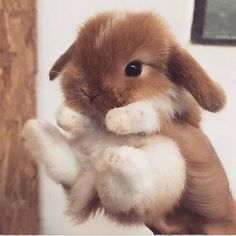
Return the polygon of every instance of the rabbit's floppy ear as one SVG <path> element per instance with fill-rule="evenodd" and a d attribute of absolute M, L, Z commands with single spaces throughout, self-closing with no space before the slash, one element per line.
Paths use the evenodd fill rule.
<path fill-rule="evenodd" d="M 49 75 L 49 79 L 52 80 L 56 79 L 57 77 L 61 72 L 69 61 L 70 61 L 72 52 L 74 49 L 74 45 L 75 47 L 74 42 L 55 62 L 50 70 Z"/>
<path fill-rule="evenodd" d="M 178 45 L 174 45 L 170 51 L 170 55 L 168 65 L 168 72 L 171 79 L 177 84 L 184 87 L 185 89 L 189 91 L 202 108 L 211 112 L 216 112 L 220 110 L 224 106 L 225 102 L 225 97 L 224 92 L 220 86 L 210 79 L 206 72 L 204 70 L 192 56 L 185 50 Z"/>

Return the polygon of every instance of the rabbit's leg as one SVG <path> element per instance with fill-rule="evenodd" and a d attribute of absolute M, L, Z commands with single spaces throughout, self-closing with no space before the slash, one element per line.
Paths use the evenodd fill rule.
<path fill-rule="evenodd" d="M 76 182 L 71 189 L 70 193 L 68 196 L 68 201 L 69 203 L 67 213 L 75 218 L 76 218 L 76 222 L 81 223 L 85 221 L 90 215 L 95 213 L 101 206 L 97 193 L 95 186 L 96 176 L 94 170 L 89 170 L 87 171 L 81 171 Z"/>
<path fill-rule="evenodd" d="M 103 158 L 97 165 L 98 176 L 97 183 L 97 189 L 102 202 L 103 206 L 110 211 L 117 212 L 119 211 L 126 212 L 135 207 L 142 210 L 150 203 L 152 203 L 150 211 L 154 211 L 157 214 L 163 215 L 177 205 L 184 191 L 186 182 L 186 177 L 185 162 L 177 145 L 170 139 L 162 136 L 158 136 L 151 141 L 146 145 L 138 149 L 133 147 L 124 146 L 118 147 L 112 147 L 105 150 Z"/>
<path fill-rule="evenodd" d="M 57 182 L 62 184 L 66 186 L 70 186 L 74 184 L 77 178 L 78 174 L 80 170 L 79 165 L 70 146 L 66 137 L 62 135 L 56 127 L 47 122 L 32 119 L 32 120 L 27 121 L 23 128 L 22 135 L 23 135 L 24 143 L 26 148 L 36 160 L 42 163 L 49 175 Z"/>
<path fill-rule="evenodd" d="M 159 135 L 154 138 L 146 145 L 141 148 L 141 149 L 146 155 L 152 167 L 153 172 L 155 181 L 155 187 L 150 195 L 150 199 L 155 203 L 155 207 L 160 214 L 164 214 L 168 211 L 170 211 L 173 207 L 177 205 L 180 200 L 185 189 L 186 183 L 186 166 L 185 161 L 182 155 L 178 146 L 174 141 L 169 138 Z"/>
<path fill-rule="evenodd" d="M 142 150 L 133 147 L 127 146 L 116 147 L 109 147 L 104 151 L 102 159 L 96 164 L 97 176 L 96 187 L 103 206 L 108 211 L 116 213 L 121 211 L 123 212 L 127 212 L 140 203 L 145 199 L 153 188 L 153 175 L 150 164 L 145 154 Z"/>

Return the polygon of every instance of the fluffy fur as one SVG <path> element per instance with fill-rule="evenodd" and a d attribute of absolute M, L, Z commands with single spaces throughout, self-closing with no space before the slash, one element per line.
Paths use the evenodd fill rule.
<path fill-rule="evenodd" d="M 73 131 L 70 138 L 66 138 L 53 126 L 45 122 L 35 120 L 31 120 L 26 123 L 23 134 L 26 146 L 30 151 L 47 169 L 49 173 L 56 181 L 61 183 L 66 186 L 74 186 L 72 192 L 77 192 L 78 194 L 72 196 L 70 202 L 73 203 L 70 208 L 73 213 L 83 220 L 80 216 L 84 214 L 84 209 L 97 193 L 104 208 L 107 214 L 116 219 L 116 214 L 123 213 L 127 223 L 129 223 L 129 213 L 134 210 L 136 217 L 134 223 L 143 223 L 145 218 L 145 223 L 155 223 L 150 220 L 169 212 L 179 201 L 185 185 L 185 164 L 178 147 L 173 141 L 166 137 L 160 136 L 140 137 L 136 135 L 120 136 L 99 128 L 90 120 L 90 128 L 85 131 L 80 132 L 79 127 L 84 127 L 88 126 L 89 118 L 85 119 L 83 115 L 73 112 L 67 107 L 61 106 L 57 113 L 57 122 L 59 126 L 68 131 Z M 133 109 L 130 103 L 127 107 L 127 111 L 132 115 Z M 157 126 L 158 120 L 150 121 L 154 123 L 152 126 Z M 141 121 L 141 125 L 146 123 L 146 121 Z M 58 148 L 58 152 L 54 147 Z"/>
<path fill-rule="evenodd" d="M 31 153 L 34 158 L 41 163 L 42 163 L 49 175 L 57 182 L 62 184 L 66 186 L 70 186 L 76 183 L 78 175 L 80 171 L 80 167 L 75 157 L 72 149 L 67 143 L 66 137 L 61 134 L 56 127 L 53 126 L 46 122 L 41 121 L 37 120 L 29 120 L 24 126 L 22 134 L 24 138 L 24 142 L 25 146 Z"/>
<path fill-rule="evenodd" d="M 121 223 L 143 223 L 163 233 L 236 233 L 236 215 L 235 204 L 229 189 L 228 181 L 223 168 L 213 148 L 199 127 L 200 117 L 199 107 L 214 112 L 220 110 L 225 102 L 224 94 L 220 87 L 213 82 L 198 63 L 176 42 L 160 18 L 151 13 L 118 13 L 108 12 L 92 18 L 82 27 L 76 40 L 66 52 L 56 61 L 50 72 L 50 80 L 54 79 L 62 72 L 62 87 L 65 98 L 65 105 L 61 107 L 57 113 L 57 124 L 69 133 L 69 137 L 63 136 L 55 127 L 38 121 L 30 121 L 24 128 L 25 145 L 37 159 L 41 160 L 54 179 L 66 187 L 69 201 L 69 212 L 77 221 L 83 221 L 91 214 L 101 209 L 113 219 Z M 142 62 L 143 70 L 139 77 L 127 77 L 124 72 L 126 65 L 134 59 Z"/>

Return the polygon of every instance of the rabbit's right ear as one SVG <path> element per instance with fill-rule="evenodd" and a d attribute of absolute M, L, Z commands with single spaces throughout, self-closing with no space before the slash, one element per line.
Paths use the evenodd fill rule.
<path fill-rule="evenodd" d="M 49 75 L 49 79 L 52 80 L 56 79 L 57 77 L 62 71 L 68 62 L 70 61 L 72 52 L 74 49 L 75 44 L 73 43 L 56 61 L 50 70 Z"/>
<path fill-rule="evenodd" d="M 202 108 L 211 112 L 216 112 L 220 110 L 224 106 L 225 102 L 225 97 L 224 92 L 221 87 L 210 78 L 204 70 L 194 58 L 185 50 L 178 45 L 174 45 L 171 50 L 168 66 L 168 72 L 170 77 L 174 82 L 183 87 L 190 92 L 195 99 Z"/>

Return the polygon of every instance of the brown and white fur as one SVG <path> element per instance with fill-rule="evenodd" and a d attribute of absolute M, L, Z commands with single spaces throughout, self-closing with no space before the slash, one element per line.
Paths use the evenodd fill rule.
<path fill-rule="evenodd" d="M 55 127 L 46 122 L 31 120 L 26 123 L 23 132 L 26 146 L 33 156 L 42 163 L 54 180 L 62 184 L 67 190 L 69 202 L 69 212 L 79 221 L 85 220 L 91 214 L 102 208 L 109 217 L 123 224 L 145 224 L 159 233 L 200 233 L 211 234 L 236 233 L 236 210 L 223 167 L 209 141 L 199 127 L 200 117 L 199 105 L 204 109 L 213 112 L 220 110 L 225 102 L 224 94 L 220 87 L 213 82 L 201 67 L 174 39 L 160 18 L 151 13 L 120 13 L 108 12 L 97 16 L 89 20 L 80 31 L 79 36 L 69 49 L 57 60 L 50 72 L 50 80 L 54 79 L 62 72 L 62 87 L 66 103 L 60 107 L 56 115 L 58 125 L 67 131 L 67 135 L 63 134 Z M 126 65 L 133 60 L 141 60 L 143 70 L 139 77 L 127 77 L 124 72 Z"/>

